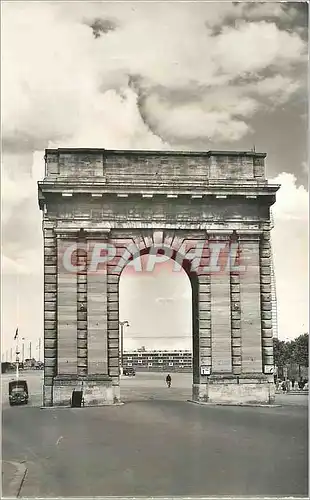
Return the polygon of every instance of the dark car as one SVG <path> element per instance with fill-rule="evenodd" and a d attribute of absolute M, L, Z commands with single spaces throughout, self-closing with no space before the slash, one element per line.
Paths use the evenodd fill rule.
<path fill-rule="evenodd" d="M 134 368 L 124 368 L 123 371 L 123 375 L 128 376 L 135 376 L 136 373 L 135 372 Z"/>
<path fill-rule="evenodd" d="M 11 406 L 16 405 L 27 404 L 28 402 L 29 397 L 28 388 L 27 382 L 24 380 L 15 380 L 9 382 L 9 402 Z"/>

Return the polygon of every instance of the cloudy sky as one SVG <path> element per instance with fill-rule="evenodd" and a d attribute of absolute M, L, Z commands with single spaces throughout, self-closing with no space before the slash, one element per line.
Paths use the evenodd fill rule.
<path fill-rule="evenodd" d="M 250 150 L 255 144 L 256 150 L 267 153 L 268 179 L 281 185 L 274 211 L 275 225 L 273 236 L 277 285 L 280 338 L 293 338 L 308 329 L 308 270 L 307 105 L 307 5 L 302 3 L 259 3 L 193 2 L 189 3 L 79 2 L 4 2 L 2 6 L 1 46 L 2 50 L 1 102 L 2 112 L 2 334 L 4 351 L 10 348 L 17 323 L 23 336 L 35 346 L 38 338 L 43 336 L 42 249 L 41 216 L 37 203 L 37 180 L 43 177 L 44 149 L 48 147 L 101 147 L 105 148 L 210 150 L 215 149 Z M 166 339 L 166 346 L 190 346 L 190 291 L 186 275 L 173 275 L 165 269 L 155 277 L 140 277 L 124 274 L 121 281 L 120 318 L 131 321 L 126 336 L 126 347 L 134 347 L 143 344 L 158 347 L 149 337 L 161 334 L 160 345 Z"/>

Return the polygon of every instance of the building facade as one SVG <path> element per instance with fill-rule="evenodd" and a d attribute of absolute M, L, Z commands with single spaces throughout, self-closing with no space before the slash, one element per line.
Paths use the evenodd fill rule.
<path fill-rule="evenodd" d="M 144 371 L 159 372 L 161 371 L 192 372 L 192 352 L 189 350 L 150 350 L 146 351 L 136 350 L 131 351 L 125 351 L 123 354 L 123 368 L 133 368 L 137 371 Z"/>
<path fill-rule="evenodd" d="M 45 178 L 38 184 L 40 208 L 43 214 L 44 260 L 44 406 L 69 405 L 73 389 L 81 388 L 86 405 L 112 404 L 121 401 L 119 360 L 120 342 L 119 313 L 119 278 L 124 267 L 138 256 L 160 250 L 178 262 L 188 275 L 192 288 L 193 384 L 192 397 L 195 402 L 272 402 L 274 397 L 271 276 L 270 213 L 279 186 L 269 184 L 265 176 L 265 153 L 226 151 L 190 152 L 162 151 L 122 151 L 98 149 L 47 149 L 45 156 Z"/>

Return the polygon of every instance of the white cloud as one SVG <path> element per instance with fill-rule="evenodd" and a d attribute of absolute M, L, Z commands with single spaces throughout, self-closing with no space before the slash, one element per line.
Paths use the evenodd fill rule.
<path fill-rule="evenodd" d="M 270 182 L 279 183 L 281 187 L 277 194 L 277 202 L 272 208 L 275 224 L 272 234 L 272 243 L 274 255 L 278 306 L 279 328 L 279 338 L 293 338 L 308 330 L 309 303 L 308 298 L 308 254 L 309 250 L 308 231 L 309 193 L 304 187 L 296 185 L 296 179 L 292 174 L 282 173 Z"/>
<path fill-rule="evenodd" d="M 292 94 L 294 94 L 300 87 L 300 82 L 291 80 L 293 79 L 279 75 L 275 75 L 275 76 L 268 78 L 263 79 L 252 86 L 254 92 L 261 96 L 270 97 L 273 102 L 277 104 L 282 104 L 288 100 Z"/>
<path fill-rule="evenodd" d="M 23 267 L 25 281 L 23 299 L 27 336 L 42 335 L 42 323 L 35 322 L 28 315 L 35 309 L 42 316 L 42 292 L 41 288 L 42 258 L 41 214 L 38 209 L 36 180 L 43 176 L 43 150 L 49 146 L 164 149 L 169 147 L 170 136 L 174 140 L 173 147 L 192 148 L 192 140 L 237 141 L 251 131 L 253 115 L 262 108 L 262 99 L 284 103 L 297 89 L 299 84 L 289 71 L 293 65 L 303 61 L 304 42 L 295 34 L 280 30 L 275 24 L 259 22 L 265 15 L 274 15 L 282 20 L 288 16 L 279 4 L 258 4 L 250 9 L 240 3 L 236 8 L 228 3 L 174 3 L 34 2 L 7 2 L 2 5 L 2 70 L 1 74 L 2 100 L 2 131 L 4 148 L 1 191 L 2 201 L 3 271 L 6 277 L 6 297 L 15 292 L 9 280 L 16 262 Z M 296 188 L 293 181 L 284 176 L 281 180 L 284 186 L 279 194 L 279 209 L 275 208 L 275 215 L 281 219 L 274 234 L 286 234 L 288 224 L 297 232 L 298 217 L 305 211 L 304 191 Z M 112 20 L 118 28 L 95 40 L 87 23 L 95 17 Z M 219 36 L 213 36 L 211 29 L 228 17 L 247 18 L 247 24 L 239 20 L 233 27 L 226 27 Z M 242 74 L 257 76 L 261 76 L 256 87 L 251 80 L 238 86 L 235 82 Z M 278 244 L 277 256 L 280 278 L 287 275 L 284 266 L 278 263 L 284 249 Z M 7 298 L 6 328 L 13 329 L 11 307 Z M 299 286 L 291 276 L 301 305 L 304 285 Z M 135 77 L 139 86 L 129 86 L 130 77 Z M 285 199 L 293 200 L 289 211 Z M 305 232 L 302 224 L 301 241 Z M 160 91 L 165 88 L 166 99 Z M 142 105 L 141 93 L 146 95 Z M 286 307 L 281 306 L 284 318 Z M 270 75 L 265 78 L 266 69 Z"/>
<path fill-rule="evenodd" d="M 308 221 L 309 205 L 309 194 L 305 187 L 296 185 L 296 178 L 293 174 L 285 173 L 285 171 L 269 182 L 282 185 L 277 194 L 277 201 L 272 210 L 273 213 L 276 220 L 295 221 Z"/>
<path fill-rule="evenodd" d="M 308 175 L 309 171 L 309 163 L 305 161 L 306 162 L 302 162 L 302 169 L 304 173 Z"/>
<path fill-rule="evenodd" d="M 193 104 L 187 104 L 176 106 L 172 106 L 161 100 L 155 95 L 148 97 L 143 108 L 152 116 L 152 122 L 161 135 L 168 138 L 177 138 L 182 141 L 197 139 L 197 138 L 204 139 L 220 140 L 225 136 L 226 141 L 236 141 L 245 135 L 248 131 L 250 127 L 245 122 L 234 117 L 230 110 L 224 111 L 223 109 L 215 110 L 204 108 L 201 103 Z"/>
<path fill-rule="evenodd" d="M 238 25 L 238 29 L 230 28 L 225 28 L 217 39 L 214 54 L 223 72 L 227 72 L 236 75 L 259 72 L 264 69 L 274 66 L 284 68 L 289 65 L 299 61 L 305 57 L 306 53 L 306 46 L 297 34 L 291 34 L 285 31 L 280 31 L 275 24 L 262 21 L 258 23 L 247 23 L 243 22 Z"/>
<path fill-rule="evenodd" d="M 1 274 L 3 275 L 5 274 L 17 276 L 20 274 L 28 274 L 29 272 L 29 268 L 19 263 L 15 260 L 13 260 L 8 257 L 6 257 L 2 252 L 1 263 Z"/>
<path fill-rule="evenodd" d="M 104 147 L 144 147 L 164 148 L 165 144 L 151 134 L 139 114 L 136 96 L 128 90 L 128 75 L 139 75 L 146 88 L 153 89 L 157 84 L 172 89 L 189 89 L 194 83 L 199 85 L 198 93 L 207 100 L 209 94 L 216 99 L 216 91 L 221 87 L 224 94 L 229 91 L 229 82 L 244 73 L 254 73 L 276 65 L 285 73 L 291 64 L 301 60 L 305 45 L 297 35 L 279 30 L 275 24 L 263 22 L 244 22 L 225 28 L 219 36 L 212 36 L 205 24 L 223 20 L 227 14 L 234 15 L 247 9 L 235 9 L 230 3 L 225 6 L 193 3 L 177 5 L 169 4 L 130 4 L 86 3 L 7 3 L 2 6 L 2 98 L 3 134 L 5 139 L 22 139 L 35 149 L 43 149 L 48 143 L 67 144 L 84 142 L 84 146 L 101 143 Z M 165 106 L 159 109 L 149 106 L 150 118 L 159 122 L 160 130 L 178 137 L 178 127 L 184 129 L 182 114 L 188 112 L 187 129 L 192 131 L 188 138 L 212 137 L 216 140 L 225 139 L 236 141 L 250 129 L 246 121 L 259 106 L 246 96 L 247 89 L 243 85 L 243 93 L 237 102 L 217 101 L 216 111 L 205 105 L 203 112 L 189 100 L 180 106 L 174 105 L 174 116 L 168 119 Z M 117 28 L 95 40 L 86 21 L 97 17 L 113 19 Z M 264 13 L 267 7 L 263 5 L 254 9 L 253 13 Z M 236 120 L 235 113 L 240 114 L 243 120 Z M 280 17 L 282 10 L 274 7 Z M 289 87 L 293 92 L 294 81 Z"/>

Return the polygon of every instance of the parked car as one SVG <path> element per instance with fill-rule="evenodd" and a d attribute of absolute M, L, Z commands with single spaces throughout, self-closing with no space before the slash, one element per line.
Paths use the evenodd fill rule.
<path fill-rule="evenodd" d="M 11 406 L 14 405 L 27 404 L 29 399 L 28 386 L 26 380 L 14 380 L 9 382 L 9 402 Z"/>
<path fill-rule="evenodd" d="M 135 368 L 128 367 L 123 369 L 123 375 L 128 376 L 135 376 L 136 374 L 135 370 L 133 369 Z"/>

